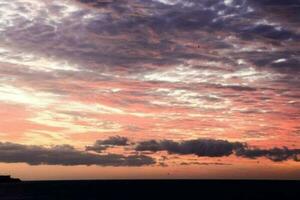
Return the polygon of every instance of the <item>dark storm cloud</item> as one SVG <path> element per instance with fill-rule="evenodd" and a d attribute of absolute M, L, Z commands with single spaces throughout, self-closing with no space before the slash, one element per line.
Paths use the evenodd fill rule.
<path fill-rule="evenodd" d="M 169 140 L 156 141 L 156 140 L 143 141 L 139 143 L 136 147 L 136 151 L 149 151 L 151 152 L 166 151 L 171 154 L 175 154 L 186 155 L 191 154 L 199 156 L 218 157 L 234 155 L 247 158 L 254 159 L 258 158 L 263 157 L 267 158 L 275 162 L 279 162 L 284 161 L 291 159 L 295 161 L 299 161 L 300 149 L 277 148 L 268 149 L 252 148 L 247 145 L 247 143 L 235 142 L 230 142 L 225 140 L 203 139 L 199 139 L 195 140 L 189 140 L 180 142 L 176 142 Z"/>
<path fill-rule="evenodd" d="M 0 162 L 11 163 L 26 163 L 30 165 L 69 165 L 88 165 L 111 166 L 139 166 L 150 165 L 155 163 L 154 159 L 148 156 L 140 155 L 135 155 L 127 156 L 116 154 L 97 155 L 83 151 L 76 150 L 75 148 L 69 145 L 64 145 L 56 146 L 48 148 L 42 146 L 32 145 L 25 145 L 13 143 L 6 143 L 0 142 Z"/>
<path fill-rule="evenodd" d="M 128 138 L 119 136 L 112 136 L 105 140 L 98 140 L 91 146 L 87 146 L 86 149 L 87 151 L 91 151 L 100 152 L 107 149 L 107 148 L 115 146 L 125 146 L 129 145 L 128 140 Z"/>

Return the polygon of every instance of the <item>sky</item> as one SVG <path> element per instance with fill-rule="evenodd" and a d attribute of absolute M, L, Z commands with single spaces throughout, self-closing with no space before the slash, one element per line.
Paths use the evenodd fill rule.
<path fill-rule="evenodd" d="M 23 180 L 88 179 L 176 179 L 181 178 L 194 179 L 300 179 L 300 1 L 296 0 L 13 0 L 0 0 L 0 174 L 10 174 Z"/>

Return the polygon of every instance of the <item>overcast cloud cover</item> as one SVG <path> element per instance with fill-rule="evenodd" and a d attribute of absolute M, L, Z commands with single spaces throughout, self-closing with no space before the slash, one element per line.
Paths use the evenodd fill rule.
<path fill-rule="evenodd" d="M 25 162 L 31 164 L 40 164 L 133 166 L 150 165 L 154 163 L 155 158 L 139 155 L 145 150 L 158 153 L 164 151 L 182 156 L 191 155 L 214 157 L 233 156 L 240 158 L 268 158 L 273 161 L 299 161 L 300 110 L 300 0 L 105 0 L 0 0 L 0 142 L 0 162 Z M 244 148 L 244 143 L 257 148 Z M 132 150 L 135 156 L 125 156 Z"/>

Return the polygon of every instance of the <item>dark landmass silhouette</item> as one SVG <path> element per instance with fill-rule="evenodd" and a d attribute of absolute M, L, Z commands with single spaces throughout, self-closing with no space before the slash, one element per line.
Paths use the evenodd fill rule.
<path fill-rule="evenodd" d="M 21 182 L 21 180 L 17 178 L 13 178 L 9 175 L 0 175 L 0 183 L 8 183 L 17 182 Z"/>

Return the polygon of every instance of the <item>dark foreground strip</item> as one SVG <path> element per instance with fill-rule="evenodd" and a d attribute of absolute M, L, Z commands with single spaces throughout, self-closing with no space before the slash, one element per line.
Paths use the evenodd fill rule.
<path fill-rule="evenodd" d="M 155 200 L 162 199 L 222 199 L 265 199 L 277 198 L 286 199 L 298 199 L 300 195 L 300 181 L 255 181 L 225 180 L 149 180 L 115 181 L 32 181 L 17 183 L 12 183 L 0 184 L 0 199 L 5 200 L 12 199 L 16 200 L 47 199 L 83 199 L 81 200 L 104 199 L 128 200 L 137 199 L 151 199 Z"/>

